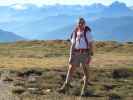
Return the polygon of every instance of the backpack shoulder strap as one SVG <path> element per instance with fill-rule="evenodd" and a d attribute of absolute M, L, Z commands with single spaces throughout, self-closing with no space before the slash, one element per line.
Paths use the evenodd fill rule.
<path fill-rule="evenodd" d="M 88 48 L 89 44 L 88 40 L 86 35 L 88 31 L 91 32 L 91 31 L 90 27 L 86 26 L 84 32 L 84 36 L 87 48 Z"/>
<path fill-rule="evenodd" d="M 75 28 L 73 32 L 71 34 L 71 40 L 74 34 L 76 36 L 74 37 L 75 39 L 76 40 L 78 28 Z"/>

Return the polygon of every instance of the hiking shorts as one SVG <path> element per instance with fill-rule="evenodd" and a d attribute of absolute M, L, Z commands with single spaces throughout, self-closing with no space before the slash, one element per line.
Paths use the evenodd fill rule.
<path fill-rule="evenodd" d="M 80 64 L 90 64 L 91 59 L 91 55 L 90 54 L 86 52 L 87 53 L 82 53 L 76 52 L 72 54 L 71 53 L 69 60 L 69 64 L 77 66 L 80 66 Z"/>

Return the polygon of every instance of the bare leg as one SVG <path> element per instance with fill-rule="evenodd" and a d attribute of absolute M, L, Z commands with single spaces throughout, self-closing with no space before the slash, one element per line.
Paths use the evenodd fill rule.
<path fill-rule="evenodd" d="M 86 87 L 87 89 L 87 84 L 89 79 L 88 66 L 86 64 L 82 64 L 84 76 L 83 79 L 84 79 L 84 83 L 82 88 L 81 95 L 83 95 L 85 91 Z"/>
<path fill-rule="evenodd" d="M 68 87 L 73 74 L 76 68 L 76 66 L 75 65 L 71 65 L 70 63 L 67 74 L 66 79 L 63 85 L 59 91 L 61 92 L 65 92 L 65 90 L 69 88 L 70 87 Z"/>
<path fill-rule="evenodd" d="M 70 83 L 70 81 L 74 72 L 76 68 L 76 66 L 70 64 L 69 67 L 67 74 L 67 76 L 65 82 L 66 84 Z"/>

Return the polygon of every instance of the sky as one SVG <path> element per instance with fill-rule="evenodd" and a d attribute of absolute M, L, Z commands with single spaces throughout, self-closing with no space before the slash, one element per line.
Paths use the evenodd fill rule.
<path fill-rule="evenodd" d="M 72 5 L 80 4 L 81 5 L 89 5 L 95 3 L 101 3 L 105 5 L 110 5 L 112 2 L 117 1 L 123 2 L 127 4 L 127 6 L 133 6 L 133 0 L 0 0 L 0 6 L 7 5 L 5 6 L 10 5 L 19 5 L 30 4 L 34 4 L 38 6 L 47 5 L 59 4 Z"/>

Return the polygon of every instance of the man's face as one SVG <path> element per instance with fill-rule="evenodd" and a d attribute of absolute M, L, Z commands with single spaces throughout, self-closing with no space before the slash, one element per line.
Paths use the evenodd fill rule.
<path fill-rule="evenodd" d="M 80 20 L 79 23 L 79 27 L 82 28 L 83 28 L 85 24 L 84 20 Z"/>

